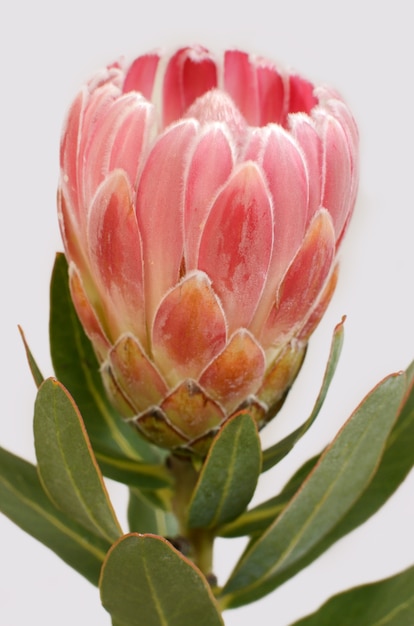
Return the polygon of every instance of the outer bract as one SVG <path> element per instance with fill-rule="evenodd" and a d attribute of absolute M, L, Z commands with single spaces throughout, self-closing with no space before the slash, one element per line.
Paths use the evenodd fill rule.
<path fill-rule="evenodd" d="M 96 351 L 107 391 L 121 413 L 134 422 L 143 435 L 160 446 L 205 454 L 218 427 L 230 416 L 246 406 L 261 426 L 277 413 L 301 366 L 309 338 L 328 305 L 335 286 L 337 249 L 349 222 L 357 192 L 357 130 L 349 110 L 335 91 L 313 85 L 296 74 L 289 74 L 268 61 L 236 50 L 227 51 L 219 62 L 203 47 L 188 47 L 170 56 L 155 52 L 137 58 L 130 66 L 116 62 L 94 77 L 79 93 L 69 111 L 62 138 L 59 195 L 60 225 L 70 269 L 70 288 L 78 315 Z"/>

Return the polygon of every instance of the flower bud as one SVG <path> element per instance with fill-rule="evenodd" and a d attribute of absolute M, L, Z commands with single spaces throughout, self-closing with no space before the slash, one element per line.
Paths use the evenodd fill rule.
<path fill-rule="evenodd" d="M 168 56 L 155 52 L 137 58 L 130 66 L 117 62 L 95 76 L 80 92 L 70 108 L 61 143 L 61 170 L 58 199 L 61 231 L 70 268 L 70 289 L 77 313 L 96 351 L 106 389 L 117 408 L 147 438 L 162 447 L 205 453 L 219 426 L 233 414 L 246 407 L 261 427 L 278 412 L 303 362 L 308 339 L 324 313 L 336 285 L 338 249 L 354 207 L 358 178 L 358 133 L 350 111 L 336 93 L 283 70 L 267 60 L 235 50 L 226 51 L 219 63 L 205 48 L 193 46 Z"/>

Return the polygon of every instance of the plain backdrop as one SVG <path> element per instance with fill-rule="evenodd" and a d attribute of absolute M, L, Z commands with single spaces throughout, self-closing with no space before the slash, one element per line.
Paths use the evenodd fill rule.
<path fill-rule="evenodd" d="M 1 388 L 0 445 L 34 461 L 31 425 L 35 392 L 17 329 L 20 323 L 44 374 L 52 375 L 48 346 L 48 288 L 55 251 L 62 249 L 57 224 L 55 202 L 60 131 L 65 112 L 81 84 L 97 69 L 123 54 L 130 58 L 159 46 L 173 47 L 197 42 L 219 52 L 227 47 L 237 47 L 262 54 L 292 67 L 315 82 L 325 82 L 339 89 L 351 107 L 359 124 L 361 139 L 361 185 L 355 216 L 342 252 L 342 268 L 339 286 L 328 312 L 313 337 L 305 365 L 282 413 L 262 434 L 267 446 L 286 434 L 307 417 L 317 393 L 329 348 L 332 330 L 343 314 L 347 315 L 345 344 L 341 360 L 324 408 L 316 424 L 284 462 L 263 477 L 255 502 L 274 495 L 298 466 L 327 443 L 362 398 L 383 376 L 406 367 L 414 356 L 413 235 L 414 130 L 412 60 L 414 56 L 410 2 L 403 0 L 388 2 L 315 0 L 310 1 L 176 0 L 74 0 L 70 2 L 45 0 L 4 2 L 0 11 L 1 82 L 0 151 L 1 211 L 0 245 L 1 331 Z M 412 473 L 386 506 L 366 524 L 343 539 L 316 562 L 265 599 L 225 615 L 226 626 L 246 626 L 256 622 L 266 626 L 284 626 L 314 610 L 332 594 L 354 585 L 391 575 L 414 562 L 414 477 Z M 0 625 L 22 626 L 27 624 L 109 626 L 110 619 L 100 605 L 98 591 L 53 554 L 0 514 Z M 235 540 L 217 543 L 216 571 L 222 583 L 244 544 Z M 115 488 L 114 497 L 122 519 L 126 494 Z"/>

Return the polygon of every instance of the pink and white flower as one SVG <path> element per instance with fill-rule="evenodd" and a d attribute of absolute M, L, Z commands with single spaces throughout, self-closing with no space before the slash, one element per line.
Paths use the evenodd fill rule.
<path fill-rule="evenodd" d="M 336 284 L 337 252 L 354 207 L 358 178 L 358 133 L 351 113 L 337 93 L 282 70 L 267 60 L 230 49 L 219 63 L 205 48 L 194 46 L 179 50 L 170 57 L 156 52 L 138 57 L 130 66 L 116 62 L 94 77 L 80 92 L 70 108 L 62 138 L 59 192 L 59 217 L 66 254 L 70 264 L 70 288 L 77 313 L 96 351 L 107 391 L 123 415 L 134 422 L 143 435 L 160 446 L 192 450 L 204 455 L 218 427 L 235 412 L 247 406 L 260 427 L 277 413 L 301 366 L 309 338 L 328 305 Z"/>

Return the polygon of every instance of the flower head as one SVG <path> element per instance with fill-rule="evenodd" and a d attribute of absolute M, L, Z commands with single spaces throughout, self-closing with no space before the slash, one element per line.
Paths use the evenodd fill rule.
<path fill-rule="evenodd" d="M 335 286 L 337 250 L 352 214 L 357 188 L 357 129 L 349 110 L 335 91 L 315 86 L 299 76 L 285 72 L 267 60 L 230 49 L 218 63 L 205 48 L 193 46 L 166 57 L 156 52 L 139 57 L 129 66 L 117 62 L 95 76 L 79 93 L 69 111 L 62 138 L 59 195 L 60 226 L 70 267 L 70 288 L 77 313 L 97 353 L 106 390 L 123 415 L 133 421 L 145 437 L 161 446 L 191 450 L 204 454 L 219 425 L 238 410 L 248 407 L 260 427 L 276 414 L 301 366 L 309 337 L 326 309 Z"/>

